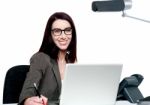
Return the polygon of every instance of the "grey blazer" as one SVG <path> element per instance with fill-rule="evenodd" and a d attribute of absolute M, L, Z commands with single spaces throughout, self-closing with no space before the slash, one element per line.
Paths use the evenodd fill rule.
<path fill-rule="evenodd" d="M 36 96 L 36 94 L 33 83 L 36 83 L 39 90 L 41 94 L 47 97 L 49 102 L 54 101 L 58 101 L 61 91 L 61 80 L 59 71 L 57 62 L 49 56 L 47 54 L 40 52 L 38 52 L 31 57 L 30 62 L 30 69 L 28 73 L 25 81 L 23 87 L 22 91 L 19 98 L 19 104 L 23 104 L 24 100 L 29 97 Z"/>

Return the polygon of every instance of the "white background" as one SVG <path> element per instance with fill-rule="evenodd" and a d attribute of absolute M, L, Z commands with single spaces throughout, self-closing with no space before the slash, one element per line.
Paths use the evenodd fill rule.
<path fill-rule="evenodd" d="M 123 70 L 121 78 L 129 76 L 136 73 L 142 74 L 145 77 L 142 83 L 139 87 L 144 96 L 149 96 L 150 94 L 149 88 L 150 90 L 149 82 L 150 76 L 149 72 L 150 68 L 150 39 L 149 37 L 150 33 L 149 31 L 150 23 L 148 23 L 133 19 L 121 16 L 123 12 L 109 12 L 105 13 L 101 12 L 96 13 L 91 10 L 91 6 L 92 0 L 0 0 L 0 103 L 2 103 L 3 89 L 4 79 L 6 71 L 11 67 L 17 65 L 25 64 L 29 64 L 29 60 L 32 55 L 39 50 L 42 41 L 45 28 L 48 19 L 50 15 L 57 11 L 63 11 L 69 14 L 73 19 L 75 23 L 77 31 L 77 38 L 78 44 L 77 48 L 78 58 L 78 63 L 123 63 Z M 132 0 L 132 8 L 126 11 L 127 14 L 133 16 L 145 19 L 150 20 L 149 8 L 150 0 Z"/>

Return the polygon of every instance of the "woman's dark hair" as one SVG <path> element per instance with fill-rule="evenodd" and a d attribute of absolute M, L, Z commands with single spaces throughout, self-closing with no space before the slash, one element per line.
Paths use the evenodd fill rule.
<path fill-rule="evenodd" d="M 66 60 L 67 63 L 73 63 L 77 60 L 76 53 L 76 31 L 74 23 L 71 17 L 67 14 L 63 12 L 57 12 L 53 14 L 49 19 L 46 26 L 43 39 L 41 46 L 39 50 L 39 52 L 43 52 L 47 54 L 52 58 L 56 60 L 58 59 L 58 55 L 59 49 L 55 44 L 52 38 L 51 31 L 53 22 L 58 19 L 62 19 L 68 21 L 70 23 L 72 30 L 72 39 L 67 49 Z"/>

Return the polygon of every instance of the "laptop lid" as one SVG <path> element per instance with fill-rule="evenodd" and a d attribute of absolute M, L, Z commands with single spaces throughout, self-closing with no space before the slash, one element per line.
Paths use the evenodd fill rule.
<path fill-rule="evenodd" d="M 62 87 L 62 91 L 60 99 L 60 105 L 114 105 L 116 101 L 116 98 L 119 84 L 121 75 L 122 67 L 122 65 L 120 64 L 67 64 L 65 74 L 65 76 Z"/>

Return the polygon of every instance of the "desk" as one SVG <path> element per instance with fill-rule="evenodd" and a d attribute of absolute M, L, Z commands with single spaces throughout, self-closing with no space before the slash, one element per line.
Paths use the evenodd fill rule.
<path fill-rule="evenodd" d="M 129 101 L 118 101 L 117 100 L 116 105 L 136 105 L 138 104 L 134 104 L 127 102 Z M 18 105 L 16 104 L 1 104 L 4 105 Z M 49 105 L 50 105 L 50 104 L 49 103 Z"/>
<path fill-rule="evenodd" d="M 136 105 L 138 104 L 134 104 L 127 101 L 118 101 L 117 100 L 116 105 Z"/>

